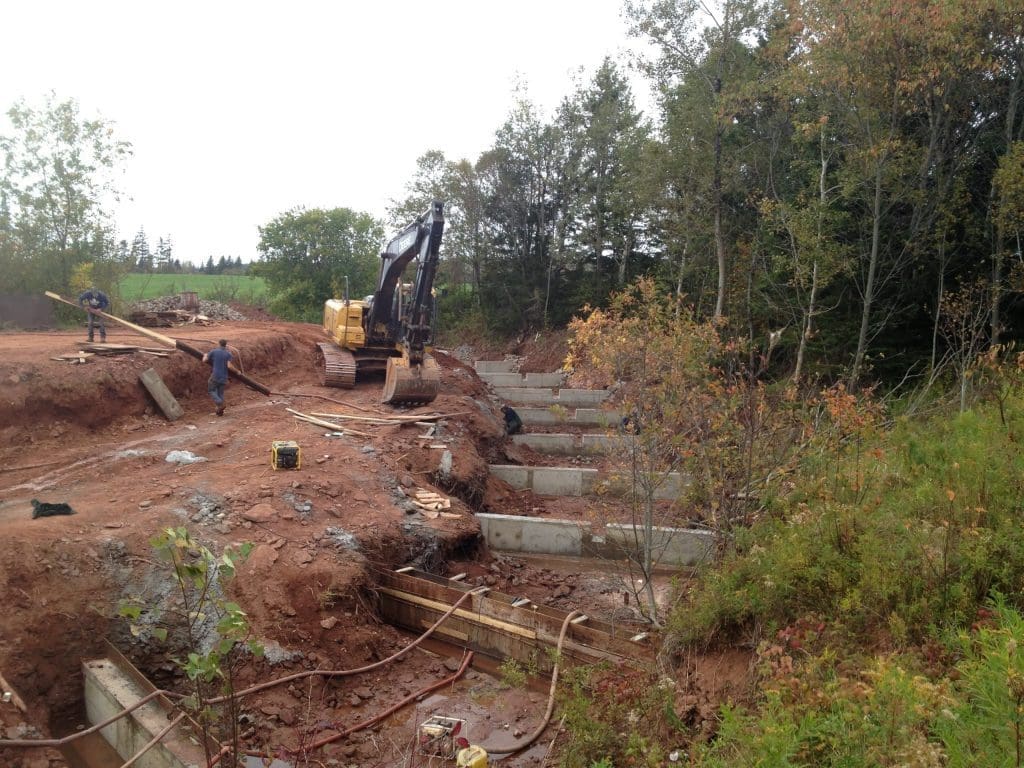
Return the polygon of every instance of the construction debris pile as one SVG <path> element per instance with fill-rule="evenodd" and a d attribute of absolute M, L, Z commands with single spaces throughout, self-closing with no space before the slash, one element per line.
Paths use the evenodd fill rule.
<path fill-rule="evenodd" d="M 166 296 L 133 303 L 128 319 L 135 324 L 150 327 L 169 327 L 186 324 L 209 324 L 213 321 L 220 320 L 240 321 L 248 319 L 225 304 L 209 300 L 195 300 L 192 293 L 192 301 L 188 301 L 189 294 L 182 295 Z"/>

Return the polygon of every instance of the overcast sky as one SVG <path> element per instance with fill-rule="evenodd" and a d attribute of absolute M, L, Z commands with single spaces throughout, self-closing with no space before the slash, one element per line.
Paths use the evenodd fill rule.
<path fill-rule="evenodd" d="M 120 237 L 130 241 L 142 226 L 154 247 L 158 236 L 172 236 L 175 257 L 196 262 L 223 255 L 255 259 L 259 226 L 292 207 L 347 207 L 382 217 L 390 200 L 402 197 L 419 155 L 436 148 L 452 159 L 476 159 L 488 146 L 509 112 L 516 82 L 525 82 L 530 98 L 548 113 L 572 88 L 572 74 L 582 67 L 589 77 L 606 54 L 617 58 L 637 44 L 627 36 L 619 0 L 449 0 L 445 2 L 370 0 L 243 2 L 177 0 L 172 3 L 100 1 L 13 0 L 4 4 L 0 41 L 0 112 L 22 97 L 39 106 L 46 91 L 78 100 L 84 117 L 103 116 L 135 149 L 120 185 L 132 197 L 114 211 Z"/>

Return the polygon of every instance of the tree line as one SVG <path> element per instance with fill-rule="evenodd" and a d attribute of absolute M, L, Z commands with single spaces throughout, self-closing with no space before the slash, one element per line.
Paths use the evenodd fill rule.
<path fill-rule="evenodd" d="M 624 65 L 608 59 L 548 116 L 518 93 L 491 147 L 474 160 L 425 151 L 384 223 L 359 211 L 292 209 L 262 227 L 256 271 L 267 279 L 276 310 L 293 318 L 316 319 L 324 297 L 372 291 L 382 237 L 427 208 L 432 198 L 445 201 L 448 221 L 438 282 L 442 323 L 451 333 L 468 326 L 506 335 L 563 326 L 588 306 L 606 306 L 611 295 L 644 276 L 692 305 L 697 319 L 709 318 L 761 345 L 772 338 L 774 372 L 794 378 L 865 379 L 931 376 L 988 344 L 1015 340 L 1024 326 L 1022 231 L 1024 227 L 1024 8 L 1012 0 L 936 4 L 915 0 L 726 0 L 714 9 L 698 0 L 627 0 L 623 23 L 650 53 L 631 64 L 654 91 L 656 104 L 650 115 L 639 110 Z M 7 161 L 0 174 L 0 286 L 36 287 L 66 280 L 77 262 L 139 265 L 118 248 L 99 202 L 113 193 L 112 171 L 131 150 L 101 121 L 80 120 L 74 104 L 51 101 L 39 112 L 18 104 L 9 114 L 15 132 L 0 140 Z"/>
<path fill-rule="evenodd" d="M 131 143 L 117 136 L 108 120 L 83 116 L 75 99 L 60 100 L 51 92 L 37 106 L 20 99 L 6 113 L 10 130 L 0 136 L 0 278 L 0 293 L 41 293 L 46 290 L 79 290 L 83 283 L 94 283 L 112 291 L 127 272 L 246 274 L 248 267 L 239 256 L 212 258 L 199 266 L 175 257 L 170 235 L 159 237 L 154 249 L 142 228 L 130 242 L 118 238 L 108 207 L 120 199 L 121 191 L 114 182 L 123 163 L 132 153 Z"/>
<path fill-rule="evenodd" d="M 422 155 L 407 198 L 393 209 L 393 222 L 403 221 L 434 197 L 448 203 L 444 270 L 449 316 L 481 318 L 494 332 L 563 326 L 586 305 L 605 306 L 611 294 L 644 275 L 693 304 L 697 318 L 710 318 L 762 344 L 773 339 L 775 369 L 793 377 L 861 378 L 933 374 L 965 348 L 1017 338 L 1023 329 L 1021 230 L 1024 223 L 1024 7 L 1012 2 L 966 3 L 726 0 L 715 11 L 695 0 L 641 0 L 625 3 L 630 32 L 654 51 L 637 65 L 657 96 L 655 115 L 641 115 L 622 67 L 608 60 L 545 120 L 525 97 L 518 100 L 489 150 L 473 162 L 434 151 Z"/>

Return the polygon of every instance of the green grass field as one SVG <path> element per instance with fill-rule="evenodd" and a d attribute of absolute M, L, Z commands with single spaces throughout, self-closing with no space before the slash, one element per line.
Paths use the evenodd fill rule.
<path fill-rule="evenodd" d="M 266 298 L 266 284 L 262 278 L 239 275 L 169 274 L 153 274 L 131 273 L 122 280 L 119 286 L 120 297 L 123 301 L 132 302 L 189 291 L 196 292 L 201 299 L 225 302 L 236 301 L 254 305 L 264 305 Z"/>

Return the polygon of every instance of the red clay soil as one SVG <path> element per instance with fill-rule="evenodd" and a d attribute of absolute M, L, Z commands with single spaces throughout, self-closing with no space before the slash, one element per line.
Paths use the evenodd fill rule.
<path fill-rule="evenodd" d="M 138 596 L 154 607 L 167 601 L 171 581 L 148 541 L 166 527 L 184 526 L 213 551 L 244 541 L 256 546 L 230 589 L 268 650 L 267 660 L 244 664 L 236 686 L 312 669 L 349 669 L 388 657 L 412 639 L 375 618 L 373 585 L 377 571 L 407 565 L 442 574 L 465 571 L 473 583 L 495 582 L 561 608 L 607 606 L 608 616 L 633 617 L 605 573 L 593 576 L 492 556 L 479 545 L 475 508 L 525 511 L 487 476 L 487 463 L 505 458 L 505 442 L 495 404 L 470 367 L 439 353 L 442 393 L 430 406 L 399 410 L 404 414 L 450 413 L 435 436 L 422 438 L 423 427 L 348 422 L 366 436 L 327 437 L 326 429 L 297 421 L 288 411 L 390 416 L 397 410 L 378 404 L 382 381 L 363 382 L 350 391 L 318 387 L 312 352 L 323 336 L 316 326 L 270 321 L 162 330 L 205 350 L 226 337 L 242 370 L 274 391 L 268 398 L 234 381 L 228 386 L 226 415 L 218 418 L 206 393 L 207 367 L 177 351 L 165 358 L 139 354 L 94 358 L 79 366 L 50 359 L 76 349 L 82 333 L 0 333 L 0 591 L 6 609 L 0 617 L 0 673 L 27 702 L 27 715 L 0 702 L 0 738 L 66 733 L 83 720 L 81 662 L 103 655 L 107 637 L 159 685 L 181 688 L 183 680 L 171 658 L 178 651 L 146 636 L 133 638 L 115 611 L 120 600 Z M 458 660 L 417 648 L 400 662 L 368 675 L 280 686 L 243 701 L 248 743 L 255 746 L 304 744 L 363 719 L 458 668 Z M 472 670 L 461 682 L 402 711 L 375 730 L 361 732 L 328 747 L 316 758 L 338 765 L 409 765 L 416 722 L 467 705 L 479 714 L 470 738 L 481 741 L 533 730 L 545 696 L 528 690 L 501 690 L 494 678 Z M 139 382 L 138 375 L 152 366 L 184 407 L 184 418 L 169 424 Z M 420 488 L 451 496 L 453 517 L 430 518 L 409 510 L 407 496 Z M 0 765 L 24 768 L 66 765 L 54 751 L 0 749 Z M 296 440 L 302 448 L 302 468 L 278 472 L 269 465 L 273 440 Z M 32 518 L 32 500 L 71 504 L 74 515 Z M 501 762 L 504 766 L 537 765 L 554 733 L 538 747 Z M 156 347 L 155 343 L 113 326 L 107 341 Z M 544 514 L 572 514 L 579 500 L 543 500 Z M 189 451 L 205 460 L 185 465 L 165 460 L 171 451 Z M 699 707 L 722 692 L 709 683 L 700 695 Z M 453 458 L 449 474 L 438 472 L 445 451 Z M 728 692 L 743 685 L 730 679 Z"/>

